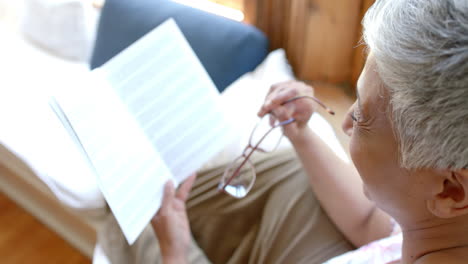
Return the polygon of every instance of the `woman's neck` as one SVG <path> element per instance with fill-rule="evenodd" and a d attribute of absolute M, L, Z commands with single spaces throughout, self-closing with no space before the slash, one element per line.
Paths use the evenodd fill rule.
<path fill-rule="evenodd" d="M 409 228 L 402 226 L 403 234 L 402 263 L 457 263 L 457 258 L 465 262 L 468 257 L 468 219 L 465 218 L 441 219 L 423 222 L 415 227 Z M 432 262 L 432 259 L 441 257 L 445 256 L 449 257 L 451 262 L 443 261 L 445 262 Z"/>

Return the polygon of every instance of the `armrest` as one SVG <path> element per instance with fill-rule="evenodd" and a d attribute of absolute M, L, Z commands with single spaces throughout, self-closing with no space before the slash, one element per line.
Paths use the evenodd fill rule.
<path fill-rule="evenodd" d="M 53 89 L 58 89 L 77 82 L 89 71 L 86 64 L 74 63 L 58 58 L 43 52 L 16 34 L 6 31 L 0 30 L 5 37 L 4 44 L 6 48 L 2 54 L 3 63 L 8 66 L 9 74 L 3 76 L 0 80 L 0 87 L 4 87 L 0 94 L 0 120 L 2 129 L 0 129 L 0 164 L 6 164 L 10 166 L 16 166 L 20 163 L 24 163 L 33 171 L 35 176 L 42 180 L 57 197 L 57 198 L 72 208 L 101 208 L 105 206 L 105 201 L 97 186 L 96 179 L 83 159 L 80 152 L 48 104 L 49 95 Z M 27 63 L 23 63 L 17 58 L 27 58 Z M 17 159 L 10 159 L 13 154 Z M 15 168 L 10 167 L 14 172 Z"/>

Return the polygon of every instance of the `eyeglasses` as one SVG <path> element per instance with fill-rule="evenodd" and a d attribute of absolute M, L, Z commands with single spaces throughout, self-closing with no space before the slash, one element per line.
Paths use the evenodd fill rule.
<path fill-rule="evenodd" d="M 256 151 L 262 152 L 264 153 L 271 152 L 277 149 L 283 137 L 282 129 L 278 128 L 296 121 L 294 118 L 279 122 L 272 112 L 270 112 L 261 119 L 256 125 L 250 134 L 249 143 L 244 149 L 241 155 L 232 162 L 226 169 L 218 185 L 218 190 L 226 193 L 236 198 L 242 198 L 246 196 L 253 186 L 256 178 L 256 173 L 255 168 L 250 159 L 251 155 Z M 312 96 L 298 96 L 288 100 L 281 105 L 300 99 L 310 99 L 316 102 L 328 112 L 333 115 L 336 113 L 326 106 L 319 100 Z"/>

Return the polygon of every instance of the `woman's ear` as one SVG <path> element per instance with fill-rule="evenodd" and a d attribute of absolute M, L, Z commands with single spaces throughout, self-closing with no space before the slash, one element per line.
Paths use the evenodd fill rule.
<path fill-rule="evenodd" d="M 436 216 L 442 218 L 450 218 L 468 214 L 468 169 L 461 169 L 463 170 L 451 171 L 445 171 L 440 174 L 444 175 L 434 184 L 437 184 L 437 190 L 426 203 L 429 211 Z"/>

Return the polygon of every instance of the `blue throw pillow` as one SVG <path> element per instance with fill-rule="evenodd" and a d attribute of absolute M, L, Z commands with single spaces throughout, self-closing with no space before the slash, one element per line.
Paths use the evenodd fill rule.
<path fill-rule="evenodd" d="M 263 33 L 251 26 L 167 0 L 107 0 L 102 10 L 100 18 L 95 46 L 91 61 L 91 68 L 99 67 L 122 50 L 170 17 L 173 17 L 220 92 L 246 72 L 252 71 L 257 65 L 261 63 L 268 53 L 268 41 Z"/>

